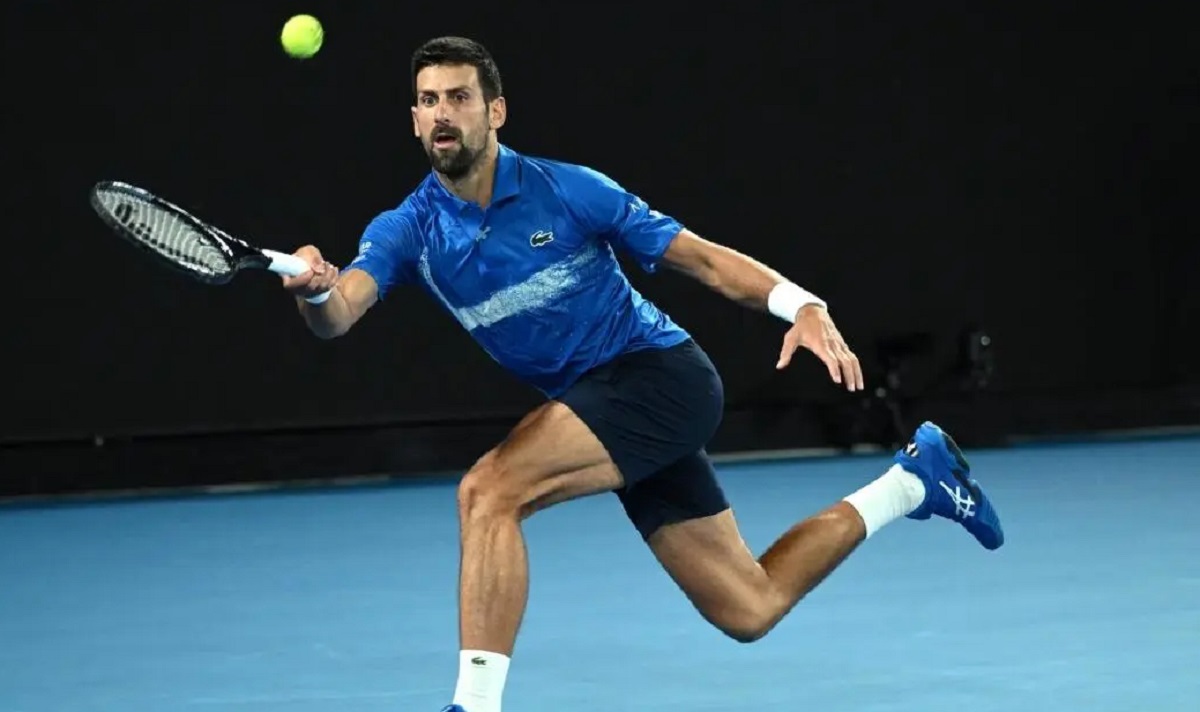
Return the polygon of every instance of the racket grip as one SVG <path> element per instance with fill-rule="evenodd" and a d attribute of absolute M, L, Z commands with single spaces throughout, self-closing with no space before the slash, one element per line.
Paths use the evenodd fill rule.
<path fill-rule="evenodd" d="M 308 271 L 310 267 L 306 261 L 294 255 L 263 249 L 263 254 L 271 260 L 268 269 L 278 274 L 293 277 L 298 276 Z M 325 302 L 329 297 L 329 291 L 309 297 L 305 297 L 306 301 L 313 304 L 319 304 Z"/>

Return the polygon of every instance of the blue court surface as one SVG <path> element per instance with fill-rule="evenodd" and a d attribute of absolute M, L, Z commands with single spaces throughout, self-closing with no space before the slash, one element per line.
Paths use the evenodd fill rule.
<path fill-rule="evenodd" d="M 509 679 L 505 712 L 653 711 L 726 712 L 753 710 L 1021 712 L 1062 711 L 1171 712 L 1200 709 L 1200 440 L 1180 439 L 967 452 L 1005 520 L 1009 543 L 997 553 L 983 551 L 964 531 L 942 520 L 895 523 L 868 542 L 762 642 L 741 646 L 707 627 L 652 559 L 611 496 L 578 501 L 536 515 L 526 526 L 532 564 L 532 599 Z M 455 601 L 457 551 L 453 481 L 343 489 L 0 509 L 0 712 L 339 711 L 437 712 L 449 701 L 457 668 Z M 720 470 L 751 548 L 760 552 L 780 531 L 880 474 L 890 461 L 883 455 L 721 466 Z"/>

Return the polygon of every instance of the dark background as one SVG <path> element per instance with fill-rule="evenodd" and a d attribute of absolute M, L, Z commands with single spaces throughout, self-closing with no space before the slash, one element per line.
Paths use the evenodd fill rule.
<path fill-rule="evenodd" d="M 142 184 L 250 241 L 288 251 L 310 241 L 344 265 L 370 217 L 399 203 L 429 169 L 410 127 L 409 53 L 431 35 L 464 34 L 485 42 L 501 65 L 511 117 L 500 139 L 520 151 L 594 166 L 706 236 L 756 256 L 829 300 L 836 320 L 867 366 L 871 385 L 886 385 L 887 339 L 925 340 L 885 398 L 852 398 L 834 388 L 811 356 L 781 375 L 772 369 L 785 325 L 730 303 L 677 275 L 629 273 L 637 286 L 695 334 L 724 372 L 730 409 L 713 451 L 892 444 L 898 431 L 931 416 L 972 445 L 999 445 L 1021 438 L 1200 423 L 1196 266 L 1200 259 L 1192 216 L 1198 77 L 1190 20 L 1143 4 L 1082 13 L 1074 3 L 774 3 L 708 11 L 696 3 L 412 3 L 235 1 L 92 3 L 18 0 L 4 6 L 6 267 L 5 351 L 12 366 L 0 416 L 0 495 L 453 469 L 467 465 L 539 398 L 502 372 L 424 294 L 398 292 L 340 341 L 311 338 L 272 275 L 246 275 L 224 289 L 205 288 L 159 269 L 112 236 L 86 207 L 87 188 L 104 177 Z M 325 23 L 326 44 L 316 59 L 298 62 L 281 53 L 277 35 L 287 16 L 314 13 Z M 987 335 L 988 378 L 967 388 L 960 338 L 970 329 Z"/>

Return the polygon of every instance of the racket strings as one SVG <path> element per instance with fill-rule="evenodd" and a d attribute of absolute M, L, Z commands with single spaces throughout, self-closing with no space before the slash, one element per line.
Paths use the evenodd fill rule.
<path fill-rule="evenodd" d="M 202 233 L 184 219 L 172 212 L 123 193 L 106 193 L 99 196 L 103 207 L 118 219 L 133 238 L 168 259 L 188 269 L 204 275 L 217 276 L 229 273 L 232 268 L 228 256 Z"/>

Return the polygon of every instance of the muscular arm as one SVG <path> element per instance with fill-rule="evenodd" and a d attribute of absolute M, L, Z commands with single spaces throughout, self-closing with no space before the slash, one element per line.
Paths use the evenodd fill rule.
<path fill-rule="evenodd" d="M 753 309 L 767 312 L 792 324 L 785 336 L 776 368 L 781 370 L 789 364 L 793 354 L 801 345 L 816 354 L 828 367 L 831 378 L 853 390 L 861 390 L 863 381 L 860 364 L 832 321 L 824 301 L 761 263 L 730 248 L 705 240 L 662 213 L 649 209 L 646 203 L 607 178 L 594 172 L 582 172 L 577 176 L 593 194 L 593 200 L 584 201 L 583 220 L 599 232 L 608 235 L 616 247 L 635 257 L 650 271 L 656 263 L 662 263 L 693 278 L 734 302 Z"/>
<path fill-rule="evenodd" d="M 770 293 L 777 285 L 787 281 L 782 275 L 757 261 L 732 249 L 704 239 L 685 228 L 673 239 L 663 257 L 664 262 L 671 267 L 693 278 L 726 297 L 744 306 L 762 311 L 767 311 Z"/>
<path fill-rule="evenodd" d="M 861 365 L 834 325 L 822 301 L 757 261 L 734 250 L 703 239 L 684 228 L 672 241 L 663 256 L 663 261 L 673 268 L 696 279 L 715 291 L 740 304 L 776 315 L 793 323 L 785 337 L 776 369 L 787 367 L 796 348 L 803 346 L 813 352 L 825 363 L 834 382 L 845 385 L 851 391 L 863 389 L 863 378 Z"/>

